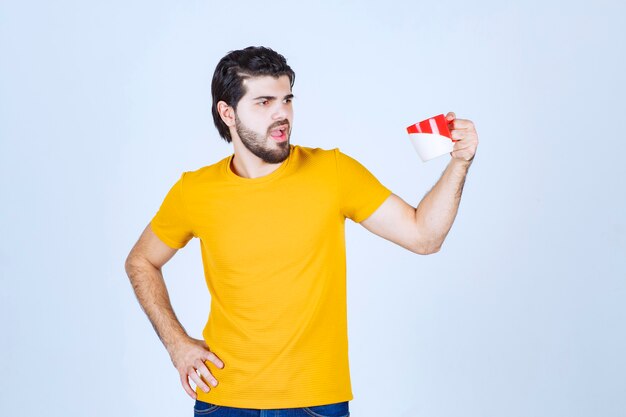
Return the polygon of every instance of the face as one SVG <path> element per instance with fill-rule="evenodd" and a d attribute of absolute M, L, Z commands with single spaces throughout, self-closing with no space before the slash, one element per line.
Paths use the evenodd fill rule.
<path fill-rule="evenodd" d="M 279 163 L 283 161 L 289 156 L 290 148 L 290 136 L 293 116 L 292 101 L 293 96 L 288 76 L 283 76 L 276 78 L 269 76 L 248 78 L 244 82 L 246 93 L 239 102 L 235 114 L 235 129 L 244 146 L 253 154 L 267 163 Z"/>

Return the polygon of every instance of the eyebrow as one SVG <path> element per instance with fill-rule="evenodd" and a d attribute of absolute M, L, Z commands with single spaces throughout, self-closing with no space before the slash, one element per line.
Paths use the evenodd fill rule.
<path fill-rule="evenodd" d="M 261 96 L 253 98 L 253 100 L 257 100 L 261 99 L 272 100 L 277 98 L 274 96 Z M 290 99 L 294 98 L 294 96 L 293 94 L 289 94 L 283 97 L 285 98 L 282 99 Z"/>

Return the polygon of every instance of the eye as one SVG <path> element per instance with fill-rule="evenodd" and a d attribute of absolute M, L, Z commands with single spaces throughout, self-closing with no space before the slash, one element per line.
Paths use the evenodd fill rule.
<path fill-rule="evenodd" d="M 263 100 L 257 103 L 257 104 L 261 106 L 265 106 L 268 102 L 268 100 Z"/>

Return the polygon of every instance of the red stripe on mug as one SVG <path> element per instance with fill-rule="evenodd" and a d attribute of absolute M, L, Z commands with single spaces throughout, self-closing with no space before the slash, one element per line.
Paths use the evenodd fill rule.
<path fill-rule="evenodd" d="M 422 133 L 436 134 L 450 138 L 453 142 L 457 142 L 452 137 L 449 129 L 447 120 L 443 114 L 439 114 L 439 115 L 429 118 L 410 126 L 406 128 L 409 134 Z"/>

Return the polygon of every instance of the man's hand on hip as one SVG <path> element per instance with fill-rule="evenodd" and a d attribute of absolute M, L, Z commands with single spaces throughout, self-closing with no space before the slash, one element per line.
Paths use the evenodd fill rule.
<path fill-rule="evenodd" d="M 222 370 L 224 363 L 209 349 L 204 340 L 194 339 L 190 337 L 186 337 L 170 349 L 170 355 L 172 362 L 178 371 L 182 385 L 185 390 L 192 399 L 196 399 L 196 394 L 189 384 L 189 377 L 205 392 L 210 392 L 209 382 L 213 387 L 217 386 L 217 381 L 206 366 L 205 361 L 209 361 Z"/>

